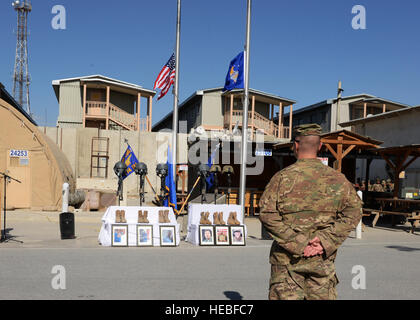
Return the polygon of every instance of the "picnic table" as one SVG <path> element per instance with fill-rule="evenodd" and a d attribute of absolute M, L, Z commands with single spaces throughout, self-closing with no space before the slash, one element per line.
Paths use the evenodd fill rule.
<path fill-rule="evenodd" d="M 364 215 L 375 215 L 373 222 L 373 227 L 375 227 L 380 217 L 386 215 L 392 215 L 392 223 L 394 227 L 396 225 L 395 221 L 395 217 L 399 216 L 404 217 L 407 221 L 411 223 L 412 227 L 411 233 L 414 233 L 415 229 L 420 226 L 420 200 L 413 200 L 393 198 L 376 198 L 375 201 L 379 203 L 379 209 L 364 209 Z"/>

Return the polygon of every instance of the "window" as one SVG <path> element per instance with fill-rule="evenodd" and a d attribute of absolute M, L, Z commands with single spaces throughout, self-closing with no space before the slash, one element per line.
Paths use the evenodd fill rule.
<path fill-rule="evenodd" d="M 310 123 L 317 123 L 318 118 L 316 114 L 312 114 L 310 117 Z"/>
<path fill-rule="evenodd" d="M 321 115 L 321 124 L 323 124 L 327 123 L 327 112 L 322 112 Z"/>

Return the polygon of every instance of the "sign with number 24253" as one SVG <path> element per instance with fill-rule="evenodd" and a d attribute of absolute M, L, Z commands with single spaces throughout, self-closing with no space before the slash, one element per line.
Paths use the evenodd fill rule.
<path fill-rule="evenodd" d="M 13 158 L 27 158 L 29 154 L 30 153 L 26 150 L 10 150 L 10 157 Z"/>

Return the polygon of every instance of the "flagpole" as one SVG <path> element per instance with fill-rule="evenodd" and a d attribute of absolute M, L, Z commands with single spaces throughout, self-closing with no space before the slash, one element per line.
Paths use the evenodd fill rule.
<path fill-rule="evenodd" d="M 176 44 L 176 55 L 175 59 L 176 63 L 175 79 L 174 88 L 174 99 L 173 122 L 173 133 L 172 152 L 172 156 L 173 172 L 171 173 L 173 176 L 175 182 L 176 180 L 177 155 L 178 153 L 177 143 L 178 125 L 178 115 L 179 93 L 179 86 L 180 54 L 180 37 L 181 15 L 181 0 L 177 0 L 177 21 Z"/>
<path fill-rule="evenodd" d="M 248 122 L 249 104 L 249 100 L 250 60 L 250 43 L 251 21 L 251 0 L 248 0 L 247 19 L 246 43 L 245 50 L 245 91 L 244 95 L 245 97 L 244 101 L 243 120 L 242 144 L 241 167 L 240 192 L 240 204 L 244 210 L 245 205 L 246 182 L 246 178 L 248 146 Z"/>

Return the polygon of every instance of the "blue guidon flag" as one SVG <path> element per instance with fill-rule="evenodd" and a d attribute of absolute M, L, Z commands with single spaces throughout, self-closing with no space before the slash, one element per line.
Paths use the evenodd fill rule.
<path fill-rule="evenodd" d="M 134 169 L 135 167 L 139 162 L 135 154 L 130 145 L 128 145 L 128 147 L 121 161 L 123 163 L 127 166 L 127 168 L 123 176 L 123 178 L 124 180 L 134 172 Z"/>
<path fill-rule="evenodd" d="M 224 86 L 224 91 L 230 91 L 236 89 L 244 89 L 244 52 L 241 52 L 235 59 L 231 61 L 226 79 L 225 88 Z"/>
<path fill-rule="evenodd" d="M 164 205 L 165 207 L 169 207 L 173 208 L 175 214 L 178 214 L 177 201 L 176 185 L 173 174 L 174 166 L 171 161 L 172 161 L 172 155 L 170 147 L 168 145 L 168 160 L 167 162 L 169 174 L 166 178 L 166 188 L 168 196 L 166 200 L 165 198 Z"/>

